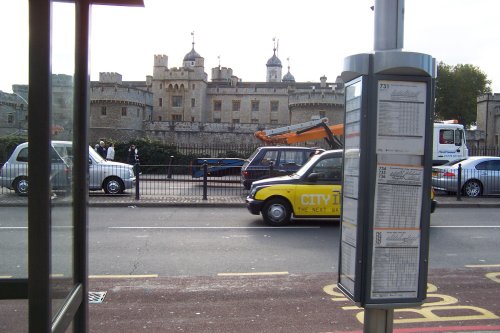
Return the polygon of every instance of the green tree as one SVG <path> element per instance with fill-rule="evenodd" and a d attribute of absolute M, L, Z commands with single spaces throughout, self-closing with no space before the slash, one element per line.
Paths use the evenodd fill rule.
<path fill-rule="evenodd" d="M 455 119 L 466 127 L 476 122 L 477 97 L 483 94 L 492 92 L 490 87 L 491 81 L 487 79 L 487 75 L 481 71 L 478 67 L 468 64 L 459 64 L 455 66 L 451 66 L 440 62 L 437 69 L 436 92 L 435 115 L 436 120 L 444 120 Z"/>

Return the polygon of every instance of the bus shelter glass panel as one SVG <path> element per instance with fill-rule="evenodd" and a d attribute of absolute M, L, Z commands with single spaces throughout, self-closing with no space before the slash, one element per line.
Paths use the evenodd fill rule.
<path fill-rule="evenodd" d="M 51 162 L 51 183 L 52 210 L 51 251 L 52 265 L 51 270 L 52 306 L 52 315 L 56 316 L 74 285 L 73 272 L 73 249 L 74 245 L 73 206 L 72 187 L 73 181 L 73 108 L 75 60 L 75 4 L 53 2 L 52 30 L 52 82 L 51 137 L 52 141 Z"/>
<path fill-rule="evenodd" d="M 16 184 L 18 189 L 27 189 L 27 156 L 21 156 L 19 163 L 13 153 L 18 145 L 27 141 L 28 113 L 30 109 L 28 102 L 28 67 L 29 25 L 28 4 L 27 0 L 17 1 L 0 1 L 0 13 L 4 13 L 0 22 L 0 34 L 2 42 L 2 52 L 0 64 L 0 235 L 0 284 L 15 280 L 28 278 L 28 196 L 24 193 L 16 192 Z M 28 299 L 7 299 L 0 301 L 0 332 L 28 331 Z"/>

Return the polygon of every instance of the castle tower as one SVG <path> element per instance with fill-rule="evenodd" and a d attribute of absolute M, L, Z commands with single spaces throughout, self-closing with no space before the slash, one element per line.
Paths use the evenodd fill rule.
<path fill-rule="evenodd" d="M 282 72 L 282 65 L 280 60 L 277 56 L 276 53 L 278 45 L 274 38 L 275 44 L 273 50 L 273 56 L 267 61 L 266 65 L 267 69 L 266 82 L 281 82 Z"/>
<path fill-rule="evenodd" d="M 192 50 L 188 53 L 185 56 L 183 60 L 183 67 L 187 68 L 204 67 L 204 58 L 203 58 L 195 51 L 194 46 L 195 42 L 194 41 L 194 32 L 190 33 L 193 37 L 192 46 Z"/>
<path fill-rule="evenodd" d="M 289 58 L 287 58 L 288 64 L 288 72 L 283 76 L 282 81 L 283 82 L 287 82 L 291 84 L 295 83 L 295 79 L 293 75 L 290 72 L 290 63 Z"/>

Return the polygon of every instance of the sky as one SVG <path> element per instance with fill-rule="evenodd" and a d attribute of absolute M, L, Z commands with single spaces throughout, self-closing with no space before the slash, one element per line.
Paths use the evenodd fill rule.
<path fill-rule="evenodd" d="M 344 58 L 359 53 L 372 53 L 374 48 L 374 12 L 369 8 L 375 4 L 375 0 L 313 0 L 309 1 L 271 0 L 193 0 L 187 1 L 145 0 L 145 8 L 129 7 L 93 6 L 92 11 L 90 50 L 91 80 L 99 80 L 99 72 L 116 72 L 122 75 L 124 81 L 145 80 L 147 75 L 152 75 L 154 55 L 160 54 L 167 55 L 169 67 L 180 67 L 184 56 L 191 50 L 194 32 L 195 49 L 205 60 L 205 71 L 210 78 L 212 68 L 219 66 L 232 68 L 234 74 L 245 82 L 264 82 L 266 77 L 266 62 L 273 54 L 273 46 L 278 43 L 277 54 L 283 65 L 282 75 L 286 74 L 288 65 L 297 82 L 318 82 L 323 74 L 331 83 L 342 73 Z M 500 94 L 500 0 L 405 0 L 404 37 L 403 51 L 425 53 L 448 65 L 471 64 L 483 71 L 492 82 L 492 91 Z M 10 93 L 12 84 L 28 84 L 28 0 L 0 0 L 0 29 L 2 37 L 2 50 L 0 54 L 0 90 Z M 57 2 L 54 6 L 52 73 L 73 75 L 74 69 L 73 55 L 74 43 L 74 5 Z"/>

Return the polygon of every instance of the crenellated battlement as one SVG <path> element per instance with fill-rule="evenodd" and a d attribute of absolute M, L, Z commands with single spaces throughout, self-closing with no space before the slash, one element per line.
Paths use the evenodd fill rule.
<path fill-rule="evenodd" d="M 122 75 L 118 73 L 114 72 L 100 72 L 99 75 L 99 82 L 104 83 L 116 83 L 121 84 L 122 82 Z"/>
<path fill-rule="evenodd" d="M 154 55 L 154 66 L 157 67 L 164 67 L 168 68 L 168 56 L 166 55 Z"/>

